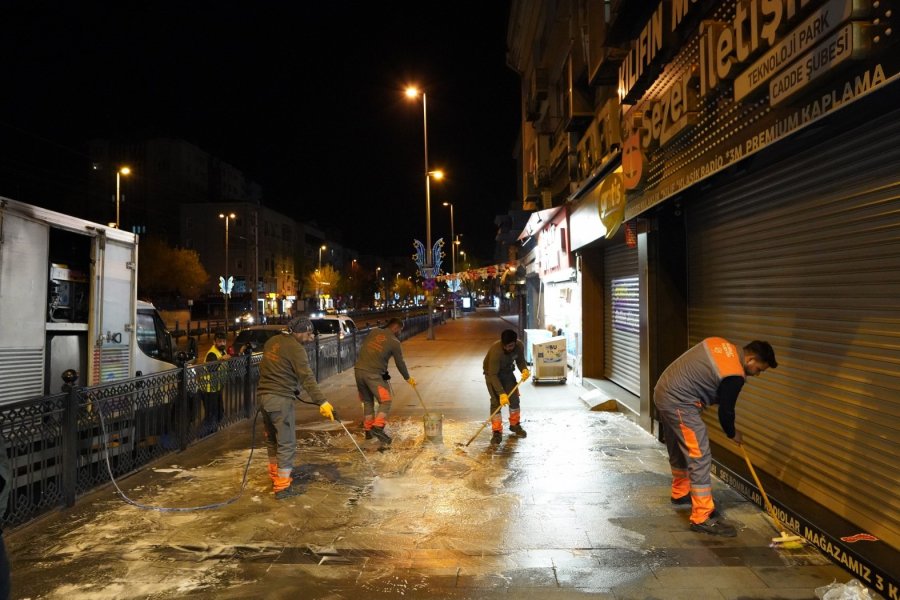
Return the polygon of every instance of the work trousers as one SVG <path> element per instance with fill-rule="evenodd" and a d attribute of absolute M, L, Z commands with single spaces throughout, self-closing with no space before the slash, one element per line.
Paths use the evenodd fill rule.
<path fill-rule="evenodd" d="M 269 466 L 269 474 L 273 481 L 274 491 L 279 491 L 290 486 L 292 481 L 291 476 L 296 455 L 296 439 L 294 398 L 269 394 L 260 394 L 257 399 L 262 411 L 266 436 L 266 444 Z"/>
<path fill-rule="evenodd" d="M 502 431 L 502 420 L 501 411 L 497 410 L 499 406 L 499 396 L 491 386 L 487 384 L 488 389 L 490 396 L 490 410 L 492 431 Z M 520 421 L 520 397 L 517 389 L 515 393 L 509 396 L 509 423 L 510 427 L 518 425 Z M 516 386 L 517 380 L 513 372 L 505 373 L 501 372 L 498 377 L 504 390 L 507 394 Z"/>
<path fill-rule="evenodd" d="M 364 427 L 367 431 L 374 427 L 385 427 L 392 405 L 392 391 L 387 381 L 383 379 L 382 374 L 367 371 L 355 370 L 355 377 L 359 398 L 363 405 L 364 419 Z M 378 413 L 375 413 L 375 401 L 379 402 Z"/>
<path fill-rule="evenodd" d="M 654 398 L 660 422 L 663 429 L 672 475 L 672 485 L 671 494 L 673 498 L 680 498 L 690 493 L 692 508 L 690 521 L 697 524 L 707 521 L 715 507 L 712 494 L 711 465 L 711 454 L 706 426 L 701 417 L 703 406 L 699 401 L 695 404 L 671 401 L 662 394 L 656 394 Z"/>

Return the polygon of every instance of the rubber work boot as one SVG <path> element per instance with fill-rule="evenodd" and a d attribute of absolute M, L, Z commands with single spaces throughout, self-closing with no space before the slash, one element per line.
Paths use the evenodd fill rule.
<path fill-rule="evenodd" d="M 493 444 L 499 444 L 502 440 L 502 433 L 499 431 L 494 430 L 492 436 L 490 443 Z"/>
<path fill-rule="evenodd" d="M 373 437 L 372 432 L 369 430 L 365 430 L 365 439 L 368 440 L 372 439 Z"/>
<path fill-rule="evenodd" d="M 510 426 L 510 431 L 514 432 L 517 436 L 522 438 L 527 437 L 526 431 L 522 428 L 520 424 Z"/>
<path fill-rule="evenodd" d="M 737 533 L 736 529 L 723 521 L 713 518 L 709 518 L 705 522 L 698 524 L 691 523 L 690 530 L 725 537 L 736 537 Z"/>
<path fill-rule="evenodd" d="M 302 486 L 298 484 L 294 483 L 289 486 L 279 491 L 275 492 L 275 500 L 282 500 L 301 495 L 304 490 Z"/>
<path fill-rule="evenodd" d="M 383 427 L 372 427 L 371 434 L 377 439 L 384 444 L 390 445 L 393 439 L 387 434 L 385 432 Z"/>

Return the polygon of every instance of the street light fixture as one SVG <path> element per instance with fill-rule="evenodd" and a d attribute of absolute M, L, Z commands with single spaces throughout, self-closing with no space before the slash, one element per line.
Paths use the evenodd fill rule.
<path fill-rule="evenodd" d="M 220 213 L 219 218 L 225 219 L 225 269 L 224 278 L 226 289 L 228 289 L 229 276 L 228 272 L 229 268 L 229 222 L 237 217 L 234 213 L 227 213 L 229 214 Z M 224 293 L 224 313 L 226 336 L 229 328 L 228 301 L 230 294 L 230 288 L 227 293 Z"/>
<path fill-rule="evenodd" d="M 406 96 L 412 99 L 417 98 L 421 93 L 423 109 L 424 156 L 426 189 L 426 267 L 432 267 L 431 257 L 432 249 L 430 215 L 430 181 L 433 176 L 437 181 L 443 178 L 443 171 L 430 171 L 428 157 L 427 114 L 427 102 L 426 93 L 413 86 L 408 86 L 405 91 Z M 434 340 L 433 322 L 431 311 L 433 304 L 433 295 L 429 293 L 427 297 L 429 309 L 428 332 L 427 339 Z"/>
<path fill-rule="evenodd" d="M 116 215 L 115 228 L 120 229 L 120 200 L 121 196 L 120 192 L 121 184 L 121 175 L 128 176 L 131 172 L 130 168 L 126 166 L 123 166 L 116 170 Z"/>

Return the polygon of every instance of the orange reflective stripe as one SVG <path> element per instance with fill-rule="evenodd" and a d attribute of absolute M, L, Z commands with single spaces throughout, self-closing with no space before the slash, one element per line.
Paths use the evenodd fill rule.
<path fill-rule="evenodd" d="M 287 488 L 291 486 L 292 480 L 291 475 L 284 477 L 275 477 L 273 480 L 273 491 L 277 492 Z"/>
<path fill-rule="evenodd" d="M 692 499 L 692 510 L 690 519 L 691 523 L 699 524 L 707 521 L 714 509 L 712 494 L 698 495 L 692 491 L 691 495 Z"/>
<path fill-rule="evenodd" d="M 690 481 L 687 475 L 687 471 L 682 471 L 680 475 L 673 470 L 672 493 L 672 497 L 677 498 L 681 498 L 690 493 Z"/>
<path fill-rule="evenodd" d="M 379 400 L 382 403 L 391 401 L 390 391 L 386 388 L 382 386 L 378 386 L 378 390 Z"/>
<path fill-rule="evenodd" d="M 696 437 L 696 434 L 681 421 L 681 413 L 678 411 L 680 421 L 679 426 L 689 452 L 689 457 L 694 458 L 698 458 L 702 457 L 702 453 L 699 447 L 699 444 Z"/>
<path fill-rule="evenodd" d="M 744 377 L 745 373 L 738 352 L 737 347 L 726 340 L 722 338 L 708 338 L 703 341 L 709 353 L 718 372 L 720 378 L 732 376 L 739 376 Z"/>

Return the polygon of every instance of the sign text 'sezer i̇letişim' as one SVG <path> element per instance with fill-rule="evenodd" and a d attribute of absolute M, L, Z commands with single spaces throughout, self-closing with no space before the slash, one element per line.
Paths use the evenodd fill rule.
<path fill-rule="evenodd" d="M 900 66 L 895 46 L 898 36 L 886 34 L 896 19 L 884 1 L 877 7 L 860 0 L 726 0 L 713 6 L 691 0 L 661 0 L 643 27 L 619 71 L 619 97 L 623 104 L 624 120 L 622 157 L 628 201 L 624 219 L 631 219 L 669 196 L 751 154 L 895 79 Z M 815 88 L 809 83 L 822 81 L 821 87 Z"/>

